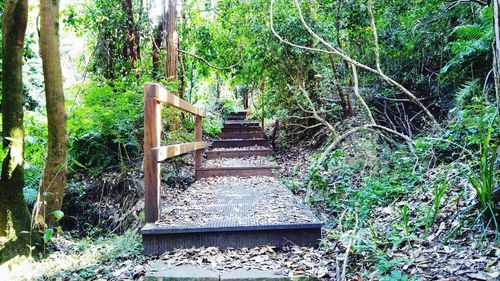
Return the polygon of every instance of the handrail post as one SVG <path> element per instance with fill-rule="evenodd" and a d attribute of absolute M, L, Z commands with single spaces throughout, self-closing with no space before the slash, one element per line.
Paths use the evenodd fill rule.
<path fill-rule="evenodd" d="M 160 211 L 160 165 L 156 159 L 153 159 L 151 149 L 160 145 L 161 131 L 161 106 L 159 102 L 152 97 L 156 96 L 158 90 L 158 85 L 152 84 L 145 84 L 144 89 L 144 167 L 145 209 L 145 219 L 147 223 L 154 223 L 159 219 Z"/>
<path fill-rule="evenodd" d="M 195 142 L 201 142 L 202 140 L 202 117 L 198 115 L 194 115 L 195 127 Z M 195 174 L 197 180 L 198 178 L 198 170 L 202 165 L 202 155 L 204 150 L 196 150 L 195 153 Z"/>

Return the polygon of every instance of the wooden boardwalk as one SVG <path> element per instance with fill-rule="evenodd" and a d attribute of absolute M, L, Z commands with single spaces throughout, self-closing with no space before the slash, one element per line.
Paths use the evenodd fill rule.
<path fill-rule="evenodd" d="M 195 170 L 197 181 L 183 193 L 179 201 L 172 203 L 167 202 L 161 206 L 161 215 L 156 222 L 146 224 L 142 230 L 143 242 L 146 254 L 158 255 L 177 248 L 206 247 L 214 246 L 227 248 L 252 247 L 263 245 L 283 246 L 287 244 L 293 244 L 305 246 L 316 246 L 321 238 L 321 224 L 310 210 L 283 185 L 276 177 L 279 173 L 279 167 L 274 163 L 267 138 L 257 122 L 246 120 L 246 112 L 237 112 L 230 115 L 223 128 L 219 140 L 213 142 L 210 149 L 205 154 L 205 162 Z"/>

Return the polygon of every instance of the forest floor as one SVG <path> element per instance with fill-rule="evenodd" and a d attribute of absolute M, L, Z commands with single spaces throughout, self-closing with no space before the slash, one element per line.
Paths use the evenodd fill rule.
<path fill-rule="evenodd" d="M 440 205 L 433 224 L 426 227 L 421 216 L 427 209 L 423 206 L 432 206 L 435 190 L 424 184 L 407 191 L 389 204 L 369 206 L 369 214 L 363 221 L 352 216 L 348 220 L 350 206 L 348 198 L 333 206 L 318 192 L 314 192 L 310 201 L 319 218 L 326 222 L 324 233 L 325 238 L 318 249 L 293 246 L 280 249 L 265 246 L 251 249 L 223 249 L 211 248 L 176 250 L 159 257 L 147 257 L 142 254 L 141 237 L 138 231 L 141 225 L 142 188 L 140 170 L 141 165 L 137 164 L 126 172 L 110 171 L 78 188 L 71 196 L 96 197 L 100 200 L 93 206 L 79 206 L 71 216 L 74 220 L 87 220 L 87 224 L 81 223 L 71 231 L 52 240 L 46 250 L 46 257 L 40 260 L 28 259 L 16 259 L 1 266 L 0 271 L 9 270 L 9 275 L 0 273 L 0 280 L 32 279 L 49 280 L 60 278 L 64 280 L 142 280 L 146 271 L 159 258 L 172 265 L 194 265 L 223 271 L 240 268 L 270 270 L 293 277 L 312 276 L 327 280 L 341 280 L 344 266 L 349 280 L 420 280 L 437 279 L 460 280 L 492 280 L 500 278 L 500 246 L 494 232 L 475 219 L 479 215 L 473 212 L 468 216 L 473 222 L 462 219 L 474 203 L 474 197 L 470 194 L 464 196 L 464 183 L 459 182 L 446 190 L 446 197 Z M 308 188 L 304 184 L 309 172 L 308 168 L 317 156 L 315 151 L 307 146 L 296 145 L 277 155 L 276 160 L 283 167 L 281 180 L 298 196 L 305 197 Z M 174 174 L 168 176 L 163 196 L 164 200 L 176 200 L 192 181 L 192 159 L 188 158 L 174 164 Z M 407 223 L 403 218 L 401 210 L 403 205 L 408 205 Z M 427 175 L 427 181 L 435 181 L 436 172 L 431 170 Z M 345 152 L 355 158 L 360 156 L 348 147 Z M 92 231 L 87 230 L 92 223 L 98 226 Z M 355 197 L 357 190 L 352 190 L 350 196 Z M 68 199 L 77 202 L 78 198 Z"/>

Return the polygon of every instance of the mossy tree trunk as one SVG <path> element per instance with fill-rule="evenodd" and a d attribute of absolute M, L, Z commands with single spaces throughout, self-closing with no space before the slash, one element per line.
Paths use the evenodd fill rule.
<path fill-rule="evenodd" d="M 65 105 L 59 46 L 59 0 L 40 0 L 40 46 L 43 68 L 45 87 L 46 103 L 48 123 L 48 147 L 44 173 L 39 195 L 37 221 L 37 226 L 48 227 L 52 227 L 55 219 L 53 212 L 61 209 L 66 179 L 67 165 L 67 129 Z"/>
<path fill-rule="evenodd" d="M 1 154 L 2 158 L 2 170 L 0 182 L 0 264 L 14 256 L 29 254 L 31 217 L 23 196 L 24 179 L 23 156 L 24 133 L 23 122 L 23 106 L 24 102 L 23 95 L 22 70 L 24 38 L 27 24 L 28 6 L 28 0 L 8 0 L 5 4 L 2 27 L 2 107 L 2 125 L 3 149 Z"/>

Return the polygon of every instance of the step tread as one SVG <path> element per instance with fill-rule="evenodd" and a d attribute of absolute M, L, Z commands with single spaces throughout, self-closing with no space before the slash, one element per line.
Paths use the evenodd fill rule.
<path fill-rule="evenodd" d="M 270 177 L 256 177 L 244 178 L 229 177 L 225 178 L 211 178 L 198 181 L 185 191 L 178 202 L 164 205 L 161 219 L 156 223 L 147 224 L 142 230 L 142 234 L 163 234 L 167 233 L 237 231 L 315 228 L 321 228 L 322 224 L 306 206 L 297 198 L 277 179 Z"/>

